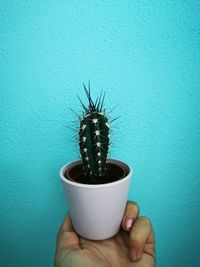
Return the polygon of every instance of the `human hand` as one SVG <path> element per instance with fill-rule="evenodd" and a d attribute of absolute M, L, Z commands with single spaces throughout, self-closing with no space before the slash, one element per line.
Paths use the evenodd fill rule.
<path fill-rule="evenodd" d="M 67 215 L 58 233 L 56 253 L 54 262 L 56 267 L 155 267 L 155 241 L 153 229 L 150 220 L 146 217 L 139 217 L 139 206 L 133 202 L 128 202 L 126 208 L 123 219 L 121 230 L 113 237 L 106 240 L 98 241 L 91 241 L 78 236 L 74 230 L 69 215 Z"/>

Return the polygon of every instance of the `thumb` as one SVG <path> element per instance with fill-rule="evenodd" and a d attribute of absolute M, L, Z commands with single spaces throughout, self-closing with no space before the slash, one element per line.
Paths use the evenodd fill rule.
<path fill-rule="evenodd" d="M 63 223 L 60 228 L 57 235 L 57 250 L 68 249 L 80 249 L 80 241 L 78 236 L 74 230 L 72 224 L 69 214 L 67 214 L 65 218 Z"/>

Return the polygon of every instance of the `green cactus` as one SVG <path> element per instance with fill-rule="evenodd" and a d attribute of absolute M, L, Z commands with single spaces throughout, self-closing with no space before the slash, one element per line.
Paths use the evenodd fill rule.
<path fill-rule="evenodd" d="M 80 101 L 84 110 L 83 116 L 80 120 L 79 139 L 80 154 L 81 154 L 83 165 L 84 175 L 90 183 L 101 183 L 103 178 L 106 174 L 107 168 L 106 161 L 108 152 L 109 144 L 109 124 L 108 119 L 103 109 L 103 105 L 105 96 L 101 94 L 99 98 L 96 99 L 95 104 L 92 100 L 90 90 L 90 85 L 88 89 L 84 86 L 85 92 L 87 96 L 89 103 L 88 107 L 85 106 L 79 98 Z"/>

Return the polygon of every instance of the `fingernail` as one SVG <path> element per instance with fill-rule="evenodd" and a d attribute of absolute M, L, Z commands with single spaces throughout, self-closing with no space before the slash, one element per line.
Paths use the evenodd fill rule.
<path fill-rule="evenodd" d="M 136 248 L 132 248 L 131 251 L 131 259 L 134 261 L 139 261 L 141 257 L 141 252 L 140 251 L 135 249 Z"/>
<path fill-rule="evenodd" d="M 129 230 L 132 226 L 133 222 L 133 218 L 128 217 L 127 219 L 126 217 L 125 224 L 124 225 L 127 230 Z"/>
<path fill-rule="evenodd" d="M 131 258 L 133 261 L 137 261 L 137 253 L 135 249 L 132 249 L 131 252 Z"/>

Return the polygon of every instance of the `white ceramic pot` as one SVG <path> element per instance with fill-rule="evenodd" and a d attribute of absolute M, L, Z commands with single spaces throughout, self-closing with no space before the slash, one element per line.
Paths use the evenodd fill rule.
<path fill-rule="evenodd" d="M 130 181 L 132 174 L 132 168 L 123 162 L 115 159 L 108 159 L 108 163 L 112 163 L 120 166 L 126 170 L 127 174 L 125 177 L 117 181 L 105 184 L 99 184 L 95 185 L 78 183 L 67 179 L 64 175 L 66 171 L 78 165 L 80 165 L 81 161 L 73 161 L 63 166 L 60 171 L 60 175 L 69 208 L 69 211 L 75 231 L 82 237 L 92 240 L 101 240 L 109 238 L 116 234 L 119 230 L 125 209 L 127 200 Z"/>

